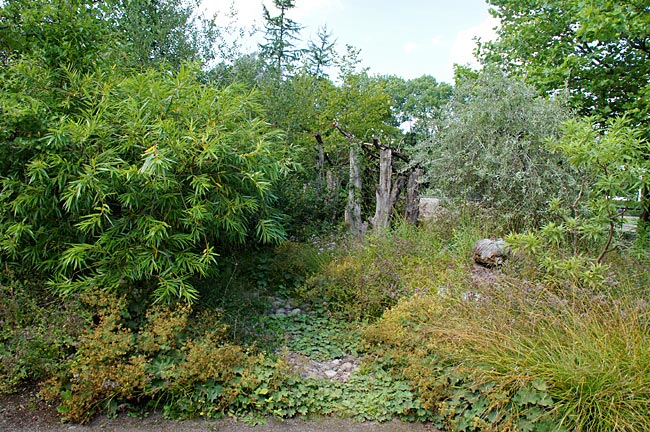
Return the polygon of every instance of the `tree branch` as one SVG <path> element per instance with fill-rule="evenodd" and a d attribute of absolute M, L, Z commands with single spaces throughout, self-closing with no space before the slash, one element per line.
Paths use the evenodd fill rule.
<path fill-rule="evenodd" d="M 374 137 L 372 143 L 365 142 L 357 139 L 353 134 L 346 131 L 336 122 L 331 124 L 345 137 L 350 140 L 358 143 L 365 147 L 375 148 L 379 150 L 384 149 L 391 149 L 393 156 L 398 158 L 407 163 L 410 163 L 410 158 L 406 155 L 386 145 L 379 142 L 378 138 Z"/>

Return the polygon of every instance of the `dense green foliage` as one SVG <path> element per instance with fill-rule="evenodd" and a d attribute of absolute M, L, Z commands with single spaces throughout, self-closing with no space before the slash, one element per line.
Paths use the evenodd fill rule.
<path fill-rule="evenodd" d="M 278 134 L 261 122 L 255 96 L 234 86 L 218 90 L 200 84 L 193 68 L 184 68 L 176 74 L 147 73 L 124 79 L 110 79 L 97 73 L 83 76 L 69 71 L 67 88 L 78 111 L 64 116 L 54 111 L 39 118 L 50 122 L 37 136 L 21 136 L 19 126 L 32 118 L 33 109 L 44 108 L 59 95 L 46 89 L 57 88 L 47 79 L 51 76 L 30 63 L 18 63 L 4 74 L 4 129 L 14 135 L 3 159 L 9 162 L 3 183 L 3 253 L 22 267 L 53 274 L 52 284 L 63 293 L 99 287 L 122 291 L 137 287 L 154 288 L 157 300 L 194 299 L 196 293 L 189 280 L 192 276 L 209 274 L 224 243 L 243 242 L 251 231 L 260 242 L 280 240 L 285 234 L 273 205 L 272 185 L 288 168 L 288 161 L 280 159 L 286 152 L 278 146 Z M 19 96 L 44 89 L 26 104 L 13 103 Z"/>
<path fill-rule="evenodd" d="M 500 21 L 499 40 L 485 44 L 480 50 L 483 60 L 489 62 L 498 62 L 516 74 L 524 76 L 539 89 L 547 91 L 567 89 L 574 103 L 586 113 L 595 114 L 601 117 L 638 110 L 647 113 L 647 96 L 650 73 L 650 45 L 650 13 L 644 0 L 609 1 L 605 0 L 583 2 L 578 0 L 541 2 L 536 0 L 489 0 L 493 13 Z"/>
<path fill-rule="evenodd" d="M 205 17 L 194 15 L 195 0 L 186 2 L 137 0 L 112 0 L 98 3 L 84 0 L 49 0 L 45 1 L 9 0 L 4 2 L 0 14 L 0 57 L 5 65 L 12 55 L 35 55 L 53 69 L 63 66 L 70 66 L 82 73 L 92 70 L 99 65 L 119 65 L 141 68 L 165 64 L 177 69 L 184 61 L 199 60 L 208 60 L 214 57 L 212 45 L 218 36 L 218 30 L 213 28 Z"/>
<path fill-rule="evenodd" d="M 415 160 L 427 169 L 426 177 L 430 188 L 437 194 L 453 200 L 473 200 L 498 210 L 502 215 L 511 218 L 515 226 L 534 224 L 541 220 L 551 198 L 565 197 L 575 191 L 575 183 L 571 171 L 561 158 L 553 155 L 545 146 L 545 140 L 559 136 L 562 122 L 570 116 L 560 101 L 539 98 L 534 89 L 493 69 L 482 71 L 476 78 L 465 78 L 458 83 L 451 101 L 441 119 L 435 123 L 436 133 L 427 141 L 418 144 Z"/>
<path fill-rule="evenodd" d="M 555 236 L 556 244 L 573 236 L 574 253 L 577 253 L 578 238 L 602 239 L 601 251 L 595 260 L 600 263 L 606 253 L 622 245 L 617 241 L 623 234 L 620 226 L 626 222 L 625 215 L 628 210 L 627 206 L 634 202 L 641 190 L 647 190 L 649 182 L 650 162 L 644 156 L 649 144 L 640 130 L 631 126 L 629 120 L 623 117 L 611 118 L 603 127 L 591 123 L 591 119 L 567 121 L 563 126 L 563 136 L 558 140 L 551 143 L 551 148 L 563 154 L 582 177 L 582 188 L 572 203 L 564 203 L 564 213 L 560 224 L 552 222 L 541 230 L 543 234 Z M 639 229 L 642 239 L 636 244 L 641 244 L 646 235 L 643 230 Z M 553 203 L 557 209 L 560 199 Z"/>
<path fill-rule="evenodd" d="M 487 63 L 496 63 L 515 75 L 522 76 L 540 90 L 549 93 L 564 92 L 575 107 L 583 114 L 593 116 L 599 123 L 611 117 L 626 115 L 646 139 L 650 139 L 650 129 L 647 125 L 650 101 L 650 12 L 644 0 L 609 1 L 605 0 L 585 2 L 576 0 L 541 2 L 534 0 L 491 0 L 492 12 L 500 21 L 499 39 L 479 47 L 480 58 Z M 650 190 L 644 189 L 643 194 L 641 220 L 650 222 Z M 650 159 L 650 147 L 646 146 L 636 156 L 645 159 Z"/>
<path fill-rule="evenodd" d="M 197 12 L 198 1 L 142 0 L 0 0 L 0 392 L 12 392 L 35 382 L 67 421 L 88 422 L 95 414 L 142 413 L 159 408 L 167 418 L 236 416 L 255 423 L 268 414 L 282 418 L 330 414 L 365 420 L 431 421 L 448 431 L 649 431 L 648 233 L 624 215 L 650 212 L 630 198 L 650 189 L 648 129 L 648 9 L 641 1 L 490 1 L 502 23 L 498 40 L 478 47 L 485 70 L 456 67 L 456 88 L 428 76 L 407 80 L 392 76 L 373 76 L 361 66 L 360 50 L 347 44 L 342 53 L 326 28 L 302 46 L 299 23 L 290 18 L 294 0 L 274 0 L 274 9 L 263 8 L 265 39 L 259 53 L 239 54 L 240 41 L 222 37 L 233 27 L 218 27 Z M 423 188 L 446 200 L 430 222 L 415 226 L 393 217 L 393 228 L 350 239 L 342 222 L 348 186 L 361 206 L 361 224 L 373 214 L 378 192 L 379 144 L 393 147 L 392 194 L 405 187 L 407 170 L 424 168 Z M 513 253 L 502 267 L 489 269 L 472 264 L 470 251 L 477 238 L 505 237 Z M 306 378 L 304 366 L 350 359 L 348 373 Z M 359 176 L 350 174 L 351 148 L 358 150 Z"/>
<path fill-rule="evenodd" d="M 650 360 L 648 324 L 647 256 L 637 259 L 624 254 L 611 253 L 607 266 L 580 265 L 572 256 L 570 248 L 545 244 L 534 253 L 520 252 L 498 271 L 467 265 L 465 260 L 473 241 L 495 230 L 483 216 L 470 212 L 457 219 L 443 219 L 417 230 L 401 231 L 390 241 L 383 244 L 382 252 L 394 262 L 405 262 L 404 249 L 415 265 L 398 270 L 395 280 L 408 279 L 416 295 L 405 295 L 364 333 L 373 351 L 394 361 L 394 373 L 406 375 L 414 384 L 425 407 L 433 411 L 440 426 L 454 431 L 522 430 L 537 431 L 553 430 L 632 431 L 647 429 L 650 374 L 645 364 Z M 360 267 L 356 278 L 381 282 L 372 267 Z M 351 254 L 352 263 L 364 263 L 366 251 Z M 427 258 L 415 261 L 414 256 Z"/>

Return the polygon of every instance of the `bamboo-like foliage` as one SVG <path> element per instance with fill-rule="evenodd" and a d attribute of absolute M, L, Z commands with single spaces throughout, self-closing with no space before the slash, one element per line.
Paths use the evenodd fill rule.
<path fill-rule="evenodd" d="M 277 241 L 285 235 L 280 215 L 274 207 L 273 183 L 286 174 L 292 165 L 287 147 L 279 145 L 280 134 L 263 121 L 255 94 L 234 86 L 219 89 L 200 84 L 197 70 L 188 66 L 175 73 L 149 72 L 123 78 L 109 72 L 81 75 L 68 70 L 64 88 L 48 88 L 52 80 L 33 63 L 15 64 L 5 74 L 1 126 L 3 145 L 2 193 L 0 197 L 0 245 L 2 258 L 21 267 L 49 274 L 52 287 L 63 293 L 100 289 L 123 292 L 136 287 L 151 291 L 158 302 L 176 299 L 196 300 L 197 292 L 190 283 L 193 276 L 206 276 L 216 263 L 222 246 L 241 242 L 252 236 L 263 242 Z"/>

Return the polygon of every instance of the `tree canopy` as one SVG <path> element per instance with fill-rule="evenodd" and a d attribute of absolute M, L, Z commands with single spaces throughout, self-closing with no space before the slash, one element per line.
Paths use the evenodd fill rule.
<path fill-rule="evenodd" d="M 574 103 L 583 113 L 607 117 L 611 115 L 640 110 L 647 113 L 650 73 L 650 11 L 645 0 L 629 0 L 619 1 L 601 0 L 586 2 L 575 0 L 564 1 L 512 0 L 490 0 L 492 14 L 501 21 L 497 40 L 480 45 L 479 52 L 484 62 L 496 62 L 504 66 L 513 74 L 523 76 L 539 89 L 547 91 L 568 90 Z"/>

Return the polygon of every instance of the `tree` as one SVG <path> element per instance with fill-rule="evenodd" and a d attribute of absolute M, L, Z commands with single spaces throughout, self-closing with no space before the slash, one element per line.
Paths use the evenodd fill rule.
<path fill-rule="evenodd" d="M 291 65 L 300 58 L 301 50 L 296 48 L 295 43 L 299 38 L 299 33 L 302 28 L 298 23 L 287 16 L 288 12 L 295 7 L 295 0 L 273 0 L 273 5 L 279 10 L 279 15 L 272 17 L 267 7 L 263 4 L 263 17 L 265 21 L 265 43 L 259 44 L 260 51 L 263 58 L 267 59 L 276 72 L 282 76 Z"/>
<path fill-rule="evenodd" d="M 436 79 L 427 75 L 417 78 L 408 80 L 395 76 L 387 76 L 379 78 L 385 82 L 386 90 L 393 100 L 392 109 L 394 121 L 393 125 L 402 128 L 405 132 L 403 150 L 410 153 L 416 142 L 428 140 L 435 132 L 433 125 L 440 115 L 443 108 L 451 98 L 453 87 L 446 83 L 438 83 Z"/>
<path fill-rule="evenodd" d="M 336 41 L 330 41 L 331 37 L 332 37 L 326 26 L 319 28 L 316 41 L 312 40 L 309 43 L 308 49 L 306 52 L 306 63 L 309 73 L 317 77 L 327 78 L 328 76 L 326 69 L 333 65 L 336 53 L 334 48 Z"/>
<path fill-rule="evenodd" d="M 63 65 L 82 72 L 90 71 L 102 64 L 119 66 L 123 71 L 133 66 L 140 69 L 165 64 L 177 70 L 183 62 L 197 60 L 205 61 L 212 58 L 212 47 L 220 34 L 204 16 L 194 14 L 199 1 L 189 0 L 180 3 L 172 0 L 112 0 L 101 2 L 86 0 L 47 0 L 41 1 L 19 0 L 6 0 L 0 10 L 0 58 L 6 63 L 12 55 L 39 55 L 52 69 Z"/>
<path fill-rule="evenodd" d="M 582 114 L 594 116 L 603 121 L 609 118 L 624 115 L 641 127 L 646 139 L 650 138 L 650 129 L 647 122 L 650 104 L 650 11 L 646 0 L 595 0 L 587 2 L 576 0 L 552 0 L 548 1 L 528 0 L 488 0 L 493 7 L 492 14 L 501 21 L 497 41 L 481 44 L 478 54 L 484 63 L 497 63 L 516 75 L 522 76 L 539 89 L 551 93 L 566 90 L 573 104 Z M 643 205 L 643 219 L 650 222 L 650 201 L 646 190 Z M 639 157 L 650 158 L 650 150 L 645 150 Z"/>
<path fill-rule="evenodd" d="M 113 7 L 109 16 L 121 38 L 128 53 L 128 60 L 137 66 L 145 68 L 167 62 L 173 69 L 178 69 L 183 62 L 198 60 L 207 61 L 214 57 L 213 47 L 218 36 L 218 31 L 208 19 L 195 13 L 201 0 L 185 0 L 181 1 L 171 0 L 112 0 Z"/>
<path fill-rule="evenodd" d="M 584 2 L 575 0 L 565 1 L 554 0 L 542 2 L 535 0 L 490 0 L 493 15 L 501 21 L 498 41 L 485 43 L 479 50 L 484 63 L 496 61 L 515 73 L 527 76 L 528 81 L 540 89 L 546 91 L 565 89 L 569 90 L 572 100 L 584 113 L 604 117 L 621 114 L 641 106 L 638 95 L 649 86 L 650 72 L 650 12 L 644 0 L 627 0 L 619 1 L 599 0 Z"/>
<path fill-rule="evenodd" d="M 496 209 L 516 225 L 535 224 L 540 221 L 551 198 L 573 193 L 575 184 L 570 171 L 559 157 L 551 154 L 545 147 L 545 139 L 559 135 L 561 122 L 568 118 L 568 112 L 559 101 L 538 96 L 535 89 L 490 67 L 480 73 L 477 78 L 467 78 L 458 83 L 451 101 L 441 119 L 436 122 L 437 131 L 428 142 L 417 143 L 415 160 L 427 170 L 426 179 L 435 193 L 451 199 L 473 200 Z"/>
<path fill-rule="evenodd" d="M 22 0 L 7 0 L 0 3 L 0 59 L 6 67 L 14 57 L 25 55 L 38 57 L 51 69 L 62 67 L 72 68 L 82 73 L 92 70 L 102 63 L 109 64 L 118 60 L 120 41 L 109 22 L 103 18 L 110 12 L 110 4 L 81 0 L 46 0 L 42 1 Z"/>
<path fill-rule="evenodd" d="M 449 100 L 452 94 L 453 88 L 450 84 L 437 82 L 435 78 L 429 75 L 424 75 L 418 78 L 407 80 L 394 76 L 388 76 L 380 78 L 386 82 L 386 91 L 390 94 L 393 99 L 392 111 L 398 125 L 405 122 L 420 123 L 424 124 L 434 119 L 442 107 L 444 107 Z"/>

